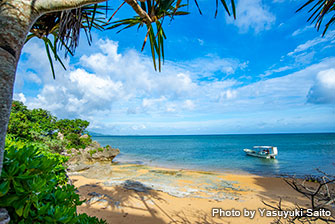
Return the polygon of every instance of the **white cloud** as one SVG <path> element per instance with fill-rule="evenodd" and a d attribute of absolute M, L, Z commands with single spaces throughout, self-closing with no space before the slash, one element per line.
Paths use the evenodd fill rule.
<path fill-rule="evenodd" d="M 324 70 L 319 72 L 316 77 L 314 85 L 309 90 L 307 98 L 309 103 L 320 104 L 335 104 L 335 69 L 331 68 L 333 69 Z"/>
<path fill-rule="evenodd" d="M 317 72 L 329 70 L 335 63 L 335 58 L 329 58 L 317 64 L 308 67 L 303 70 L 285 76 L 243 84 L 230 75 L 239 70 L 243 72 L 248 63 L 242 63 L 235 59 L 223 59 L 208 56 L 203 59 L 199 59 L 178 64 L 166 61 L 161 73 L 153 71 L 151 59 L 131 50 L 120 53 L 116 42 L 108 40 L 99 40 L 94 53 L 82 56 L 75 67 L 68 67 L 68 72 L 57 67 L 57 79 L 53 81 L 50 75 L 44 76 L 40 73 L 35 73 L 42 81 L 43 85 L 36 97 L 29 97 L 25 95 L 15 94 L 16 99 L 25 99 L 28 107 L 42 107 L 61 117 L 77 117 L 91 121 L 90 128 L 104 133 L 121 134 L 155 134 L 172 133 L 178 129 L 194 131 L 199 129 L 210 132 L 215 129 L 209 129 L 206 125 L 220 126 L 230 128 L 234 126 L 247 127 L 244 123 L 253 122 L 261 122 L 261 119 L 249 118 L 260 111 L 268 111 L 279 116 L 268 117 L 268 124 L 272 124 L 283 117 L 278 115 L 278 111 L 286 111 L 305 107 L 308 93 L 313 85 L 317 85 L 315 80 Z M 34 49 L 29 47 L 24 51 L 29 57 L 29 68 L 43 73 L 49 70 L 47 59 L 39 58 L 43 61 L 34 61 Z M 321 75 L 317 80 L 323 85 L 331 79 Z M 226 79 L 214 79 L 216 73 L 226 74 Z M 288 66 L 271 70 L 277 72 L 288 70 Z M 241 119 L 245 116 L 245 122 L 239 123 L 236 115 Z M 287 118 L 285 122 L 293 122 L 293 118 Z M 185 118 L 192 123 L 180 122 Z M 234 121 L 227 118 L 236 116 Z M 21 64 L 21 71 L 25 71 Z"/>
<path fill-rule="evenodd" d="M 269 30 L 275 22 L 276 18 L 262 2 L 261 0 L 241 0 L 237 2 L 236 10 L 238 19 L 235 21 L 228 17 L 226 22 L 235 24 L 239 28 L 240 32 L 245 33 L 252 29 L 253 29 L 255 33 L 259 33 L 261 31 L 265 30 Z"/>
<path fill-rule="evenodd" d="M 142 107 L 147 108 L 154 108 L 152 107 L 158 104 L 166 101 L 168 99 L 164 96 L 161 97 L 156 99 L 150 99 L 144 98 L 142 101 Z"/>
<path fill-rule="evenodd" d="M 265 73 L 259 76 L 262 77 L 266 77 L 272 75 L 273 73 L 277 73 L 285 71 L 292 69 L 292 67 L 290 66 L 284 66 L 279 68 L 273 69 L 272 69 L 265 71 Z"/>
<path fill-rule="evenodd" d="M 31 81 L 37 84 L 41 84 L 42 82 L 42 81 L 39 76 L 35 73 L 30 72 L 26 75 L 26 79 Z"/>
<path fill-rule="evenodd" d="M 308 25 L 303 28 L 298 29 L 293 32 L 292 35 L 292 36 L 296 36 L 301 34 L 305 32 L 310 29 L 314 28 L 314 25 Z"/>
<path fill-rule="evenodd" d="M 297 46 L 294 50 L 294 51 L 288 53 L 287 55 L 289 56 L 293 56 L 293 55 L 298 53 L 303 52 L 310 49 L 311 48 L 322 43 L 327 42 L 333 39 L 334 35 L 335 35 L 335 31 L 330 31 L 324 36 L 326 37 L 317 37 L 304 43 Z"/>
<path fill-rule="evenodd" d="M 134 125 L 133 124 L 132 129 L 136 131 L 139 130 L 146 129 L 146 126 L 143 124 L 139 124 L 141 125 Z"/>
<path fill-rule="evenodd" d="M 195 103 L 191 100 L 185 100 L 183 105 L 183 109 L 184 108 L 188 110 L 194 110 L 195 108 Z"/>
<path fill-rule="evenodd" d="M 13 99 L 19 101 L 20 101 L 25 104 L 26 102 L 26 98 L 24 94 L 22 93 L 17 93 L 13 95 Z"/>
<path fill-rule="evenodd" d="M 204 40 L 203 40 L 199 38 L 197 40 L 202 47 L 204 44 Z"/>
<path fill-rule="evenodd" d="M 200 76 L 205 77 L 209 77 L 215 75 L 215 72 L 219 72 L 228 75 L 234 74 L 238 70 L 243 70 L 247 67 L 249 62 L 248 61 L 244 62 L 240 62 L 239 60 L 230 58 L 220 58 L 216 56 L 211 55 L 207 55 L 206 57 L 198 59 L 193 60 L 185 63 L 185 68 L 193 73 L 197 74 Z"/>

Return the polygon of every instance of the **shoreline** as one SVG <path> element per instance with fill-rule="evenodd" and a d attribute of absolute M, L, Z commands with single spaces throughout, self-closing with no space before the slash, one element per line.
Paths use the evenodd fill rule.
<path fill-rule="evenodd" d="M 222 170 L 217 170 L 209 168 L 198 167 L 183 167 L 182 165 L 178 164 L 162 164 L 150 162 L 139 161 L 139 160 L 123 159 L 119 160 L 117 159 L 112 163 L 123 165 L 139 165 L 156 168 L 159 169 L 182 170 L 186 171 L 203 172 L 215 173 L 219 174 L 244 175 L 258 176 L 267 177 L 281 177 L 278 175 L 264 175 L 253 174 L 246 171 L 240 170 L 232 170 L 227 169 L 226 171 Z"/>
<path fill-rule="evenodd" d="M 79 207 L 78 211 L 106 219 L 108 223 L 197 223 L 227 223 L 268 223 L 274 220 L 274 217 L 263 217 L 257 212 L 254 218 L 246 217 L 212 217 L 212 208 L 220 208 L 231 211 L 233 209 L 241 211 L 245 209 L 254 210 L 268 208 L 263 204 L 262 200 L 275 204 L 279 202 L 279 198 L 283 198 L 283 205 L 288 208 L 297 203 L 304 206 L 308 201 L 290 188 L 280 177 L 266 177 L 250 174 L 233 174 L 229 173 L 179 169 L 173 169 L 133 164 L 109 164 L 101 163 L 96 166 L 101 168 L 89 174 L 90 171 L 70 174 L 70 178 L 78 189 L 81 198 L 89 201 Z M 111 169 L 107 170 L 109 165 Z"/>

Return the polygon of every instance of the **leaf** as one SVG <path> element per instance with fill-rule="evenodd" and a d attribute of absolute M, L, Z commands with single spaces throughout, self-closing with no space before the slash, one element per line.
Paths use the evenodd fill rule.
<path fill-rule="evenodd" d="M 23 213 L 23 217 L 26 218 L 27 218 L 31 209 L 31 205 L 32 203 L 33 202 L 29 201 L 24 208 Z"/>
<path fill-rule="evenodd" d="M 27 43 L 31 38 L 35 37 L 35 34 L 31 34 L 33 33 L 29 34 L 26 38 L 25 43 Z"/>
<path fill-rule="evenodd" d="M 5 181 L 1 183 L 0 186 L 0 197 L 2 197 L 7 194 L 9 190 L 10 183 L 9 181 Z"/>
<path fill-rule="evenodd" d="M 48 44 L 46 40 L 44 40 L 46 50 L 49 61 L 51 68 L 53 76 L 53 79 L 55 79 L 55 73 L 52 59 L 50 53 Z"/>
<path fill-rule="evenodd" d="M 15 211 L 17 214 L 17 215 L 21 217 L 23 213 L 24 207 L 23 203 L 22 205 L 21 203 L 18 208 L 15 209 Z"/>

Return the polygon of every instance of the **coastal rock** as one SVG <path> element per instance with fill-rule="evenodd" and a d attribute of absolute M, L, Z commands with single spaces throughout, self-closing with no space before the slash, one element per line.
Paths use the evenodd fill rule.
<path fill-rule="evenodd" d="M 102 179 L 107 178 L 112 175 L 113 171 L 113 167 L 108 163 L 101 162 L 97 162 L 93 164 L 92 163 L 90 169 L 85 172 L 84 171 L 81 175 L 88 178 L 97 179 Z"/>
<path fill-rule="evenodd" d="M 89 164 L 100 162 L 112 162 L 115 157 L 120 153 L 119 149 L 116 149 L 109 146 L 103 147 L 97 142 L 93 141 L 89 146 L 84 149 L 72 149 L 63 154 L 67 155 L 70 157 L 68 161 L 68 168 L 70 172 L 76 172 L 89 169 L 93 166 Z"/>
<path fill-rule="evenodd" d="M 66 168 L 71 172 L 76 172 L 86 170 L 92 167 L 91 165 L 85 164 L 81 164 L 75 163 L 77 164 L 71 164 Z"/>
<path fill-rule="evenodd" d="M 96 141 L 92 141 L 92 142 L 89 147 L 89 148 L 93 149 L 97 149 L 101 147 L 101 145 Z"/>
<path fill-rule="evenodd" d="M 91 158 L 92 160 L 103 161 L 108 161 L 112 162 L 113 159 L 120 153 L 119 149 L 114 149 L 110 147 L 111 148 L 104 148 L 103 151 L 98 151 L 92 154 Z"/>

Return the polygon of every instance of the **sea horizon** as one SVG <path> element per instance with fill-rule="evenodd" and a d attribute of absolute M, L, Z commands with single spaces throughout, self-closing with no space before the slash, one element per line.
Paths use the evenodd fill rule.
<path fill-rule="evenodd" d="M 301 134 L 335 134 L 335 130 L 334 132 L 330 131 L 322 132 L 285 132 L 261 133 L 237 133 L 217 134 L 126 134 L 122 135 L 110 134 L 105 134 L 97 133 L 93 132 L 94 134 L 91 134 L 92 132 L 88 131 L 91 136 L 94 137 L 137 137 L 137 136 L 141 137 L 143 136 L 144 137 L 149 136 L 147 137 L 156 136 L 223 136 L 228 135 L 226 136 L 233 135 L 282 135 Z"/>
<path fill-rule="evenodd" d="M 279 134 L 239 134 L 207 135 L 178 135 L 134 136 L 96 136 L 91 138 L 97 141 L 103 146 L 110 145 L 115 148 L 119 148 L 121 153 L 116 157 L 116 161 L 123 163 L 133 163 L 159 167 L 185 169 L 223 172 L 232 173 L 247 173 L 266 176 L 297 175 L 295 176 L 318 175 L 317 169 L 330 173 L 335 173 L 335 168 L 333 158 L 335 158 L 335 133 L 281 133 Z M 251 148 L 257 145 L 268 145 L 278 147 L 279 152 L 276 159 L 263 159 L 247 156 L 243 150 L 245 148 Z"/>

